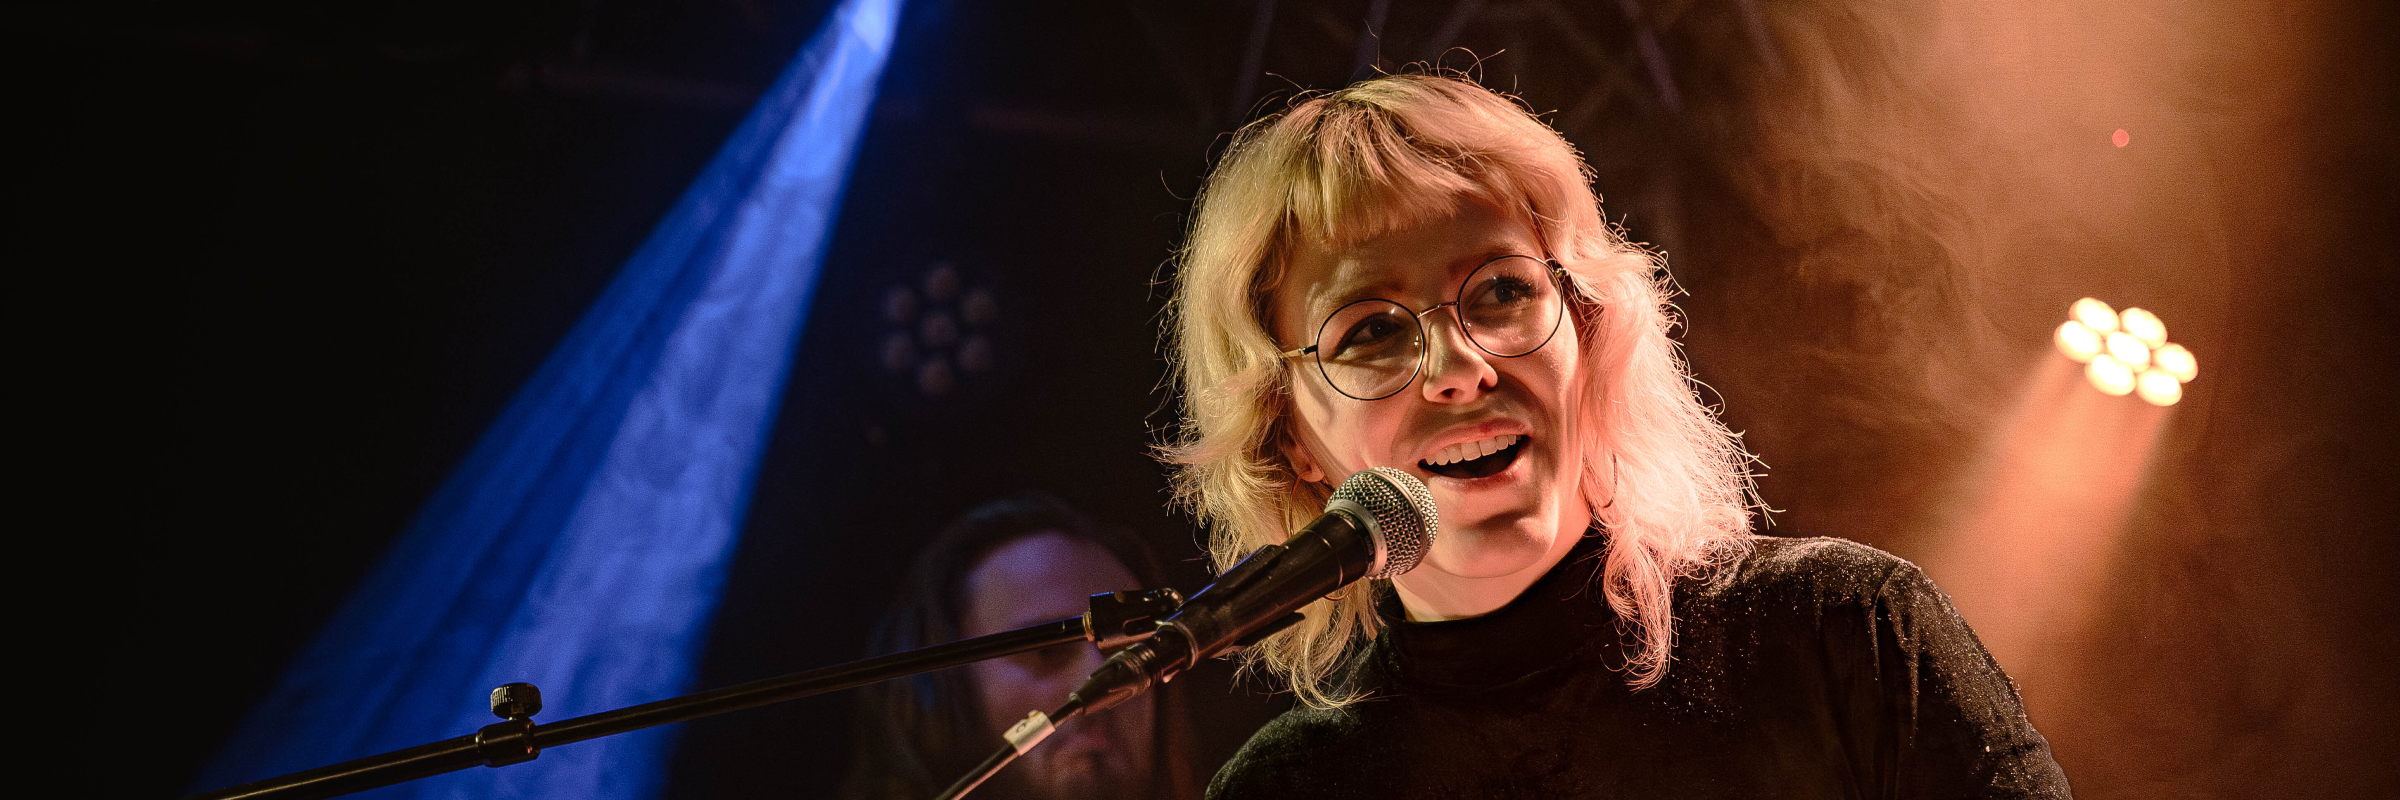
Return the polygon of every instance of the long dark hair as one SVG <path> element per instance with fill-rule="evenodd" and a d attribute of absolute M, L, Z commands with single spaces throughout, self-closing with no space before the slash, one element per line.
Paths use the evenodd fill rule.
<path fill-rule="evenodd" d="M 869 655 L 888 654 L 959 640 L 966 575 L 995 549 L 1035 533 L 1055 533 L 1105 549 L 1147 589 L 1163 586 L 1163 570 L 1154 551 L 1126 532 L 1102 525 L 1046 493 L 1028 492 L 977 507 L 949 524 L 914 560 L 897 599 L 879 623 L 870 642 Z M 844 800 L 879 800 L 930 797 L 977 764 L 999 743 L 998 731 L 984 730 L 976 711 L 980 700 L 967 671 L 951 668 L 862 688 L 853 725 L 853 763 L 839 793 Z M 1156 699 L 1154 777 L 1155 797 L 1194 798 L 1186 745 L 1187 735 L 1178 695 L 1162 686 Z"/>

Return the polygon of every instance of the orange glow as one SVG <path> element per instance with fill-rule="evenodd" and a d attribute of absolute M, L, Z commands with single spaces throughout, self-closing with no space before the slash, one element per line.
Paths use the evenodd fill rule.
<path fill-rule="evenodd" d="M 2142 372 L 2136 379 L 2136 389 L 2140 397 L 2153 405 L 2162 407 L 2171 406 L 2182 397 L 2181 384 L 2173 375 L 2155 367 Z"/>
<path fill-rule="evenodd" d="M 1987 446 L 1981 469 L 1969 474 L 1951 530 L 1937 540 L 1925 561 L 1929 573 L 1944 585 L 1992 652 L 2020 681 L 2044 679 L 2043 672 L 2067 666 L 2053 657 L 2057 641 L 2076 635 L 2086 620 L 2091 596 L 2103 586 L 2132 499 L 2149 464 L 2169 407 L 2182 400 L 2182 383 L 2197 370 L 2191 353 L 2180 345 L 2166 343 L 2164 321 L 2142 308 L 2127 308 L 2121 313 L 2094 297 L 2075 302 L 2068 320 L 2055 329 L 2052 341 L 2066 359 L 2046 359 Z M 2083 379 L 2101 394 L 2078 388 L 2074 361 L 2082 361 Z M 2136 393 L 2145 403 L 2114 401 Z"/>
<path fill-rule="evenodd" d="M 2096 356 L 2090 361 L 2085 370 L 2088 381 L 2101 392 L 2114 396 L 2122 396 L 2134 391 L 2135 375 L 2132 369 L 2120 361 L 2105 353 Z"/>
<path fill-rule="evenodd" d="M 2075 302 L 2070 313 L 2072 318 L 2099 333 L 2104 334 L 2117 331 L 2119 322 L 2118 317 L 2113 308 L 2106 303 L 2094 298 L 2086 297 Z"/>
<path fill-rule="evenodd" d="M 2129 133 L 2125 129 L 2119 128 L 2111 135 L 2111 140 L 2115 147 L 2122 148 L 2128 146 L 2130 139 Z"/>
<path fill-rule="evenodd" d="M 2150 361 L 2150 350 L 2136 336 L 2122 332 L 2108 334 L 2106 341 L 2106 350 L 2108 354 L 2131 370 L 2139 370 L 2148 366 Z"/>
<path fill-rule="evenodd" d="M 2121 328 L 2149 348 L 2158 348 L 2167 341 L 2167 333 L 2162 320 L 2154 314 L 2141 308 L 2128 308 L 2119 314 Z"/>
<path fill-rule="evenodd" d="M 2178 344 L 2168 344 L 2153 352 L 2153 360 L 2159 369 L 2173 376 L 2177 381 L 2188 382 L 2194 379 L 2197 373 L 2196 360 L 2189 350 Z"/>
<path fill-rule="evenodd" d="M 2070 320 L 2061 324 L 2054 335 L 2054 341 L 2061 353 L 2079 363 L 2087 363 L 2103 349 L 2103 342 L 2101 335 L 2079 322 Z"/>
<path fill-rule="evenodd" d="M 1958 503 L 1919 563 L 1948 593 L 1990 651 L 2021 685 L 2045 685 L 2071 664 L 2060 657 L 2063 645 L 2085 637 L 2094 597 L 2105 591 L 2133 499 L 2151 462 L 2168 411 L 2145 404 L 2119 402 L 2076 386 L 2075 365 L 2063 359 L 2046 359 L 1985 443 L 1977 464 L 1960 475 Z M 2122 366 L 2104 354 L 2091 363 Z"/>

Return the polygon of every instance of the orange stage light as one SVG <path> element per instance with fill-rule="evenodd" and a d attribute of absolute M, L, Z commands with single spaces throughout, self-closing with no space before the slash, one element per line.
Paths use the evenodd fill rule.
<path fill-rule="evenodd" d="M 2157 368 L 2165 371 L 2180 382 L 2189 382 L 2195 378 L 2197 370 L 2195 357 L 2185 348 L 2177 344 L 2168 344 L 2153 352 L 2153 360 Z"/>
<path fill-rule="evenodd" d="M 2053 340 L 2060 352 L 2076 362 L 2086 364 L 2085 375 L 2090 385 L 2111 396 L 2135 394 L 2157 407 L 2171 406 L 2182 398 L 2181 384 L 2196 377 L 2196 358 L 2182 345 L 2168 343 L 2165 324 L 2156 314 L 2140 308 L 2128 308 L 2119 313 L 2103 301 L 2088 297 L 2076 301 L 2070 308 L 2070 319 L 2055 330 Z"/>
<path fill-rule="evenodd" d="M 2054 335 L 2054 340 L 2061 352 L 2078 363 L 2087 363 L 2102 351 L 2105 343 L 2101 335 L 2074 319 L 2061 324 Z"/>
<path fill-rule="evenodd" d="M 2148 366 L 2150 359 L 2150 349 L 2133 335 L 2123 332 L 2109 334 L 2107 338 L 2107 350 L 2108 354 L 2131 369 L 2138 370 Z"/>
<path fill-rule="evenodd" d="M 2141 373 L 2136 379 L 2136 389 L 2140 397 L 2151 404 L 2163 407 L 2172 405 L 2181 398 L 2181 384 L 2172 374 L 2155 367 Z"/>
<path fill-rule="evenodd" d="M 2114 396 L 2122 396 L 2134 391 L 2135 373 L 2128 365 L 2108 354 L 2101 354 L 2094 357 L 2086 367 L 2086 377 L 2090 383 L 2104 393 Z"/>
<path fill-rule="evenodd" d="M 2123 330 L 2149 348 L 2161 347 L 2167 340 L 2167 334 L 2163 321 L 2153 313 L 2141 308 L 2128 308 L 2120 313 L 2120 325 Z"/>
<path fill-rule="evenodd" d="M 2107 304 L 2094 298 L 2086 297 L 2075 302 L 2070 310 L 2070 317 L 2102 335 L 2117 331 L 2119 315 Z"/>

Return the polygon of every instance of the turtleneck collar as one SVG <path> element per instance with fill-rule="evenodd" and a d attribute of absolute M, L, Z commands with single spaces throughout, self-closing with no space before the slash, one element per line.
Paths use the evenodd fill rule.
<path fill-rule="evenodd" d="M 1597 578 L 1607 538 L 1596 530 L 1586 534 L 1562 560 L 1518 597 L 1490 614 L 1466 619 L 1431 622 L 1408 622 L 1395 594 L 1386 593 L 1378 609 L 1388 630 L 1390 664 L 1404 682 L 1430 687 L 1473 688 L 1493 687 L 1513 682 L 1566 662 L 1586 647 L 1613 642 L 1615 617 L 1605 602 Z"/>

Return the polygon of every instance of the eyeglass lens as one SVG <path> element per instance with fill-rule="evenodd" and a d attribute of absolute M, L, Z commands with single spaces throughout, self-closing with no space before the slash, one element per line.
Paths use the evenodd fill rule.
<path fill-rule="evenodd" d="M 1320 326 L 1316 354 L 1319 367 L 1333 389 L 1360 400 L 1382 399 L 1398 392 L 1413 380 L 1423 361 L 1425 330 L 1421 317 L 1407 308 L 1390 300 L 1371 299 L 1354 302 L 1337 310 Z M 1496 357 L 1511 358 L 1529 354 L 1548 342 L 1562 316 L 1563 303 L 1546 261 L 1526 256 L 1506 256 L 1486 263 L 1467 277 L 1454 306 L 1466 337 L 1479 348 Z"/>

